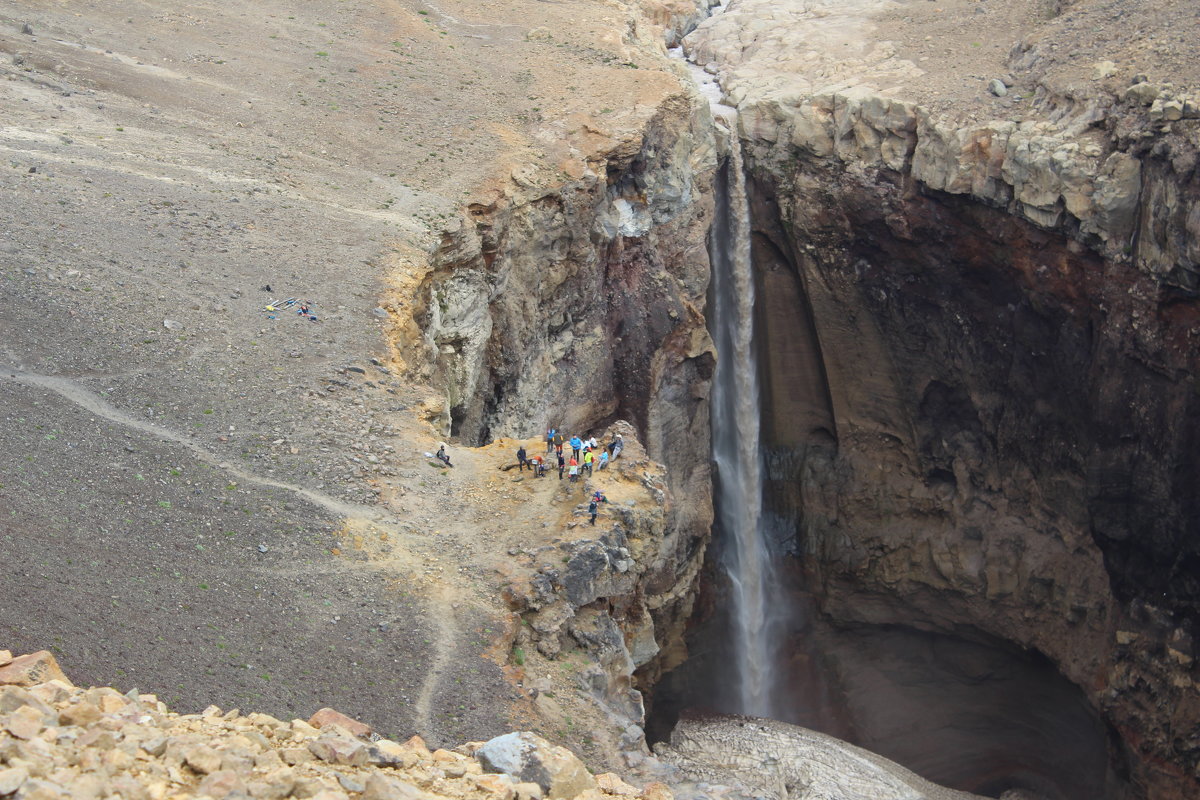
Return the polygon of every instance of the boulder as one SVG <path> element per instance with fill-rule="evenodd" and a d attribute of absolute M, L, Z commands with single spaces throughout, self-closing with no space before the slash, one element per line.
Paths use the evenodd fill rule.
<path fill-rule="evenodd" d="M 0 727 L 6 730 L 16 739 L 30 740 L 37 736 L 46 726 L 45 715 L 33 706 L 25 705 L 0 720 Z"/>
<path fill-rule="evenodd" d="M 32 706 L 45 714 L 49 714 L 53 711 L 47 704 L 27 689 L 16 686 L 5 686 L 0 688 L 0 715 L 15 711 L 25 706 Z"/>
<path fill-rule="evenodd" d="M 321 729 L 331 726 L 338 726 L 354 736 L 366 738 L 371 734 L 372 730 L 371 726 L 358 721 L 331 708 L 325 707 L 314 713 L 307 722 L 315 728 Z"/>
<path fill-rule="evenodd" d="M 200 783 L 197 790 L 200 795 L 216 798 L 224 798 L 232 795 L 237 796 L 245 796 L 245 785 L 237 772 L 230 770 L 219 770 L 207 775 Z"/>
<path fill-rule="evenodd" d="M 317 740 L 308 743 L 308 750 L 319 759 L 328 763 L 360 766 L 366 764 L 369 759 L 369 751 L 363 743 L 356 740 L 339 736 L 323 736 Z"/>
<path fill-rule="evenodd" d="M 1158 98 L 1161 90 L 1159 86 L 1144 82 L 1140 82 L 1128 88 L 1125 92 L 1125 97 L 1143 105 L 1150 105 L 1154 100 Z"/>
<path fill-rule="evenodd" d="M 588 790 L 597 790 L 597 784 L 584 765 L 574 754 L 564 748 L 554 745 L 530 732 L 514 732 L 491 739 L 477 751 L 476 756 L 485 771 L 508 774 L 519 782 L 529 782 L 538 784 L 551 800 L 566 800 Z"/>
<path fill-rule="evenodd" d="M 0 667 L 0 685 L 32 686 L 52 680 L 59 680 L 71 684 L 50 652 L 44 650 L 14 658 L 7 664 Z"/>
<path fill-rule="evenodd" d="M 376 772 L 368 776 L 365 785 L 365 789 L 360 800 L 426 800 L 432 796 L 409 783 L 391 778 Z"/>
<path fill-rule="evenodd" d="M 0 770 L 0 796 L 7 795 L 14 793 L 28 780 L 29 776 L 28 770 L 23 767 L 15 767 L 8 769 Z"/>
<path fill-rule="evenodd" d="M 621 779 L 619 775 L 611 773 L 603 773 L 596 776 L 597 783 L 601 790 L 607 794 L 628 797 L 636 797 L 640 795 L 640 790 Z"/>

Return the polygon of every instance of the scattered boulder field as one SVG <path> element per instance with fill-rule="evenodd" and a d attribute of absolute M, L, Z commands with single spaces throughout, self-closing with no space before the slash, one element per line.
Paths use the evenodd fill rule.
<path fill-rule="evenodd" d="M 431 800 L 442 797 L 457 800 L 600 800 L 614 797 L 672 800 L 672 793 L 660 782 L 638 789 L 610 772 L 592 776 L 577 756 L 531 733 L 506 734 L 486 743 L 472 742 L 452 749 L 429 749 L 419 735 L 401 743 L 374 735 L 370 727 L 329 708 L 320 709 L 307 720 L 283 721 L 267 714 L 209 707 L 199 714 L 175 714 L 153 694 L 73 686 L 47 651 L 14 657 L 9 650 L 0 650 L 0 797 L 21 800 L 122 797 L 131 800 L 167 800 L 189 797 L 338 800 Z"/>

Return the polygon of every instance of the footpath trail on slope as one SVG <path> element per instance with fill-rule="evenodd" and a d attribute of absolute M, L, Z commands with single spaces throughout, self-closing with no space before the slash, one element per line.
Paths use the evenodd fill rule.
<path fill-rule="evenodd" d="M 293 493 L 298 497 L 342 517 L 367 519 L 386 525 L 385 513 L 381 510 L 342 501 L 321 492 L 259 475 L 238 466 L 210 452 L 185 435 L 137 418 L 113 406 L 98 395 L 68 378 L 4 369 L 6 379 L 47 389 L 94 414 L 117 424 L 165 441 L 183 446 L 197 458 L 242 480 L 262 486 L 280 489 Z"/>
<path fill-rule="evenodd" d="M 434 702 L 437 693 L 447 673 L 456 650 L 456 644 L 462 640 L 462 632 L 457 624 L 455 610 L 454 593 L 449 585 L 441 585 L 430 596 L 436 600 L 440 608 L 434 621 L 437 637 L 432 660 L 428 663 L 425 674 L 425 680 L 414 703 L 415 717 L 420 728 L 429 729 L 433 726 Z"/>
<path fill-rule="evenodd" d="M 230 462 L 207 450 L 186 435 L 135 417 L 115 407 L 103 398 L 69 378 L 5 369 L 3 378 L 49 390 L 91 413 L 122 426 L 166 442 L 182 446 L 196 458 L 217 468 L 240 481 L 282 490 L 342 518 L 344 528 L 352 529 L 365 525 L 384 530 L 398 542 L 411 541 L 399 524 L 399 520 L 382 508 L 345 502 L 322 492 L 261 475 Z M 415 703 L 415 717 L 419 729 L 432 729 L 434 699 L 462 638 L 456 622 L 456 609 L 466 592 L 445 582 L 428 595 L 436 638 L 433 643 L 433 657 L 427 664 L 422 684 Z M 386 562 L 391 568 L 411 568 L 418 561 L 406 546 L 398 552 L 393 548 Z"/>
<path fill-rule="evenodd" d="M 402 460 L 416 468 L 387 483 L 377 505 L 348 502 L 320 490 L 270 476 L 212 451 L 186 433 L 133 415 L 73 378 L 10 368 L 0 371 L 0 381 L 44 393 L 135 436 L 183 450 L 187 457 L 226 476 L 220 482 L 282 493 L 313 508 L 315 514 L 337 519 L 332 544 L 319 564 L 295 564 L 285 559 L 271 570 L 275 581 L 316 580 L 326 586 L 358 580 L 384 581 L 403 602 L 420 602 L 420 621 L 409 621 L 401 614 L 385 627 L 404 627 L 413 644 L 406 646 L 408 668 L 417 679 L 407 684 L 413 730 L 436 739 L 464 736 L 481 728 L 466 718 L 471 712 L 504 724 L 502 709 L 515 698 L 479 682 L 479 676 L 491 670 L 482 663 L 504 628 L 501 590 L 510 568 L 511 552 L 533 552 L 560 538 L 585 505 L 585 483 L 559 479 L 555 471 L 538 480 L 526 472 L 499 470 L 514 460 L 517 442 L 506 439 L 481 449 L 451 447 L 455 468 L 445 469 L 424 457 L 430 431 L 414 419 L 405 426 L 396 444 L 407 452 Z M 537 440 L 524 440 L 531 455 L 540 451 Z M 495 695 L 491 709 L 479 695 L 482 691 Z M 187 470 L 187 462 L 175 456 L 171 461 Z"/>

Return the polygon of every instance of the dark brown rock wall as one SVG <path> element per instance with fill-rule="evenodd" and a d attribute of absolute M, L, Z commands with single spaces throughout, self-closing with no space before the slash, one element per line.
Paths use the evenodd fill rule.
<path fill-rule="evenodd" d="M 800 155 L 781 168 L 779 159 L 757 172 L 755 219 L 767 360 L 766 443 L 775 505 L 796 512 L 795 548 L 811 571 L 826 612 L 843 621 L 898 624 L 961 635 L 997 637 L 1040 652 L 1084 690 L 1133 755 L 1135 794 L 1157 797 L 1192 797 L 1198 743 L 1192 721 L 1181 735 L 1177 710 L 1194 696 L 1190 630 L 1200 613 L 1195 564 L 1200 552 L 1196 334 L 1200 306 L 1186 280 L 1190 248 L 1178 197 L 1196 193 L 1190 179 L 1148 160 L 1136 234 L 1121 257 L 1098 252 L 1069 224 L 1047 229 L 973 199 L 930 190 L 903 172 Z M 1153 199 L 1172 192 L 1170 204 Z"/>

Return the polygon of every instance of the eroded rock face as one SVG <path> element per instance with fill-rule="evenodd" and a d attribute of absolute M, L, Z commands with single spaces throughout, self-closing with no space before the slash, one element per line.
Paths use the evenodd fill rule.
<path fill-rule="evenodd" d="M 450 431 L 468 443 L 503 435 L 527 436 L 554 427 L 568 434 L 596 431 L 618 418 L 610 430 L 624 432 L 629 447 L 612 469 L 635 469 L 649 494 L 649 504 L 611 510 L 620 519 L 610 532 L 572 543 L 560 568 L 539 572 L 509 593 L 516 610 L 526 613 L 528 644 L 554 659 L 565 641 L 586 649 L 595 661 L 581 688 L 603 700 L 619 727 L 642 723 L 641 695 L 632 687 L 635 668 L 649 681 L 683 657 L 679 645 L 711 525 L 708 394 L 715 354 L 702 316 L 709 276 L 706 233 L 712 215 L 711 176 L 717 157 L 707 105 L 681 86 L 677 94 L 664 98 L 643 130 L 617 132 L 587 131 L 579 143 L 593 148 L 580 175 L 548 189 L 516 182 L 487 205 L 471 205 L 469 221 L 446 235 L 421 288 L 415 321 L 423 334 L 408 361 L 446 393 Z M 619 747 L 635 751 L 645 748 L 636 726 Z"/>
<path fill-rule="evenodd" d="M 551 426 L 578 433 L 616 415 L 633 420 L 642 431 L 663 423 L 654 408 L 662 389 L 699 380 L 698 397 L 683 411 L 690 418 L 700 414 L 705 369 L 712 357 L 700 314 L 709 271 L 703 236 L 712 211 L 705 178 L 716 162 L 706 115 L 683 91 L 665 101 L 644 130 L 627 132 L 603 151 L 593 154 L 582 177 L 544 190 L 515 187 L 489 205 L 471 205 L 469 222 L 446 235 L 421 292 L 423 307 L 417 315 L 427 349 L 415 359 L 447 393 L 453 433 L 472 443 L 504 435 L 522 435 Z"/>
<path fill-rule="evenodd" d="M 825 611 L 838 621 L 912 625 L 927 630 L 995 636 L 1044 653 L 1087 694 L 1117 735 L 1116 762 L 1128 759 L 1135 796 L 1184 797 L 1196 794 L 1197 740 L 1192 722 L 1178 735 L 1181 714 L 1196 715 L 1191 629 L 1200 616 L 1197 446 L 1197 230 L 1196 124 L 1165 118 L 1140 94 L 1044 97 L 1044 120 L 962 123 L 905 100 L 901 85 L 915 74 L 882 45 L 848 67 L 814 55 L 790 84 L 773 71 L 768 56 L 787 36 L 717 33 L 720 22 L 694 33 L 694 51 L 728 66 L 730 98 L 737 102 L 754 178 L 754 211 L 768 395 L 764 424 L 772 508 L 797 520 L 794 549 L 811 569 Z M 792 38 L 814 43 L 829 30 L 791 28 Z"/>
<path fill-rule="evenodd" d="M 504 597 L 522 621 L 514 633 L 513 646 L 522 649 L 521 666 L 536 659 L 557 660 L 566 650 L 586 653 L 586 663 L 573 678 L 573 688 L 582 691 L 620 734 L 613 746 L 635 764 L 646 753 L 642 730 L 646 718 L 640 686 L 652 684 L 661 671 L 674 667 L 681 659 L 682 631 L 691 611 L 708 538 L 673 526 L 664 468 L 650 460 L 629 423 L 618 423 L 612 428 L 623 433 L 626 448 L 608 469 L 636 493 L 609 497 L 597 526 L 580 524 L 573 528 L 575 538 L 519 556 Z M 552 717 L 561 715 L 555 700 L 544 710 Z"/>
<path fill-rule="evenodd" d="M 1191 760 L 1169 735 L 1170 715 L 1145 710 L 1137 695 L 1168 696 L 1187 704 L 1192 680 L 1189 625 L 1200 607 L 1190 568 L 1200 545 L 1193 508 L 1196 482 L 1195 359 L 1187 345 L 1197 304 L 1136 263 L 1100 255 L 1059 231 L 1048 231 L 998 210 L 923 188 L 912 176 L 883 169 L 847 169 L 813 160 L 783 178 L 765 170 L 758 188 L 763 285 L 776 295 L 767 312 L 766 336 L 806 355 L 794 365 L 778 358 L 771 365 L 772 488 L 778 500 L 803 520 L 798 544 L 824 586 L 826 608 L 838 617 L 880 623 L 910 617 L 947 632 L 964 624 L 1044 652 L 1082 687 L 1146 757 Z M 1141 643 L 1162 655 L 1171 639 L 1186 643 L 1180 657 L 1131 666 L 1115 634 L 1126 626 L 1142 632 Z M 810 322 L 796 325 L 797 306 Z M 800 414 L 808 429 L 790 424 Z"/>
<path fill-rule="evenodd" d="M 515 191 L 486 206 L 471 206 L 472 222 L 447 235 L 422 288 L 423 306 L 417 315 L 425 349 L 412 357 L 447 394 L 452 432 L 471 443 L 502 435 L 525 435 L 551 427 L 580 434 L 618 417 L 632 422 L 650 457 L 667 465 L 669 529 L 681 531 L 686 539 L 706 536 L 711 523 L 707 401 L 714 356 L 702 313 L 709 278 L 705 234 L 713 210 L 709 182 L 716 157 L 706 106 L 683 91 L 665 99 L 647 126 L 591 157 L 584 176 L 545 191 Z"/>

